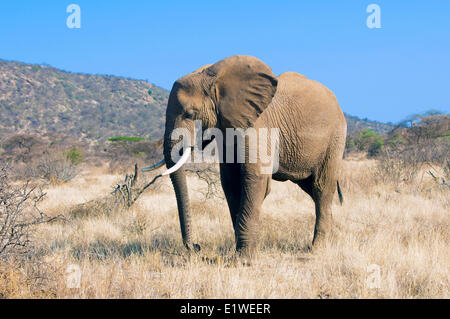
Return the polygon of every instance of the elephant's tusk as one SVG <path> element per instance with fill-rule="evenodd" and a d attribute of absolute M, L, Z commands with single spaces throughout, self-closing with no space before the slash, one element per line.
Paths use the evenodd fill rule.
<path fill-rule="evenodd" d="M 165 164 L 165 160 L 164 159 L 159 162 L 151 166 L 144 168 L 141 169 L 143 172 L 152 171 L 157 169 L 161 167 Z"/>
<path fill-rule="evenodd" d="M 189 157 L 191 153 L 191 147 L 187 147 L 189 148 L 186 148 L 182 156 L 178 162 L 172 167 L 161 174 L 163 176 L 171 174 L 178 170 L 181 166 L 185 164 Z"/>

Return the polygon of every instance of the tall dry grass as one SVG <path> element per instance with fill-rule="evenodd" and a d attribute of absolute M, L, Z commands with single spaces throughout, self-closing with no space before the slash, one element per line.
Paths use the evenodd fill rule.
<path fill-rule="evenodd" d="M 432 180 L 424 180 L 431 188 L 383 182 L 377 175 L 376 161 L 351 159 L 346 161 L 341 182 L 345 199 L 344 205 L 340 207 L 337 198 L 333 206 L 334 234 L 322 247 L 311 252 L 306 249 L 311 242 L 314 220 L 314 206 L 312 200 L 294 184 L 273 182 L 271 193 L 264 203 L 260 235 L 259 253 L 251 266 L 231 266 L 215 261 L 217 256 L 230 256 L 234 248 L 234 236 L 227 206 L 224 200 L 219 198 L 204 200 L 205 184 L 194 176 L 189 178 L 193 216 L 194 240 L 203 247 L 199 255 L 188 256 L 182 244 L 174 194 L 168 179 L 162 180 L 157 190 L 148 190 L 129 211 L 116 210 L 106 213 L 97 211 L 63 222 L 41 225 L 36 235 L 42 266 L 38 284 L 33 279 L 33 271 L 24 271 L 26 264 L 16 268 L 3 261 L 0 267 L 0 296 L 11 298 L 31 297 L 46 298 L 387 298 L 449 298 L 450 271 L 449 227 L 449 188 L 434 187 Z M 69 216 L 75 205 L 108 195 L 113 184 L 122 180 L 122 176 L 108 174 L 98 169 L 85 172 L 68 183 L 51 187 L 41 208 L 51 215 L 63 214 Z M 75 266 L 80 268 L 81 280 L 79 288 L 69 288 L 67 271 Z"/>

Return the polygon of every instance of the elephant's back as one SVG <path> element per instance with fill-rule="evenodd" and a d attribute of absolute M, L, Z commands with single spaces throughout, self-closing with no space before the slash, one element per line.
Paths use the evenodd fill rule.
<path fill-rule="evenodd" d="M 340 109 L 336 98 L 332 91 L 320 83 L 316 81 L 309 79 L 305 76 L 295 72 L 285 72 L 278 76 L 278 83 L 277 92 L 279 96 L 283 95 L 296 100 L 302 103 L 304 107 L 313 106 L 313 104 L 321 104 L 325 105 L 329 108 L 332 107 L 336 107 Z M 274 99 L 278 98 L 276 93 Z"/>
<path fill-rule="evenodd" d="M 300 122 L 305 121 L 311 124 L 317 125 L 321 123 L 330 126 L 338 125 L 345 121 L 343 113 L 333 92 L 319 82 L 309 79 L 305 76 L 295 72 L 285 72 L 278 76 L 278 85 L 277 90 L 270 107 L 275 112 L 281 112 L 295 117 Z"/>

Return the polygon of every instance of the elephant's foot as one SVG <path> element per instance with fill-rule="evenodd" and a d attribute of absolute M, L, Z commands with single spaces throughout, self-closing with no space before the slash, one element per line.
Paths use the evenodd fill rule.
<path fill-rule="evenodd" d="M 255 245 L 249 245 L 251 246 L 246 246 L 238 248 L 234 256 L 238 265 L 247 266 L 251 266 L 252 264 L 252 260 L 254 259 L 256 250 Z"/>
<path fill-rule="evenodd" d="M 185 246 L 189 252 L 193 252 L 196 253 L 200 252 L 201 248 L 200 245 L 196 244 L 189 243 L 185 243 Z"/>
<path fill-rule="evenodd" d="M 332 230 L 328 230 L 325 232 L 317 232 L 314 237 L 311 248 L 312 250 L 316 250 L 320 248 L 324 247 L 334 240 L 335 240 L 336 236 L 336 235 Z"/>
<path fill-rule="evenodd" d="M 322 215 L 316 222 L 312 244 L 313 248 L 317 248 L 322 246 L 331 239 L 332 235 L 332 222 L 331 215 L 327 214 L 328 215 Z"/>
<path fill-rule="evenodd" d="M 218 256 L 213 258 L 205 256 L 201 257 L 202 262 L 212 265 L 217 265 L 227 267 L 247 266 L 251 266 L 251 262 L 250 259 L 248 259 L 242 258 L 236 255 L 232 255 L 234 256 L 228 257 Z"/>
<path fill-rule="evenodd" d="M 243 266 L 248 267 L 252 265 L 252 263 L 251 259 L 247 258 L 240 257 L 239 260 L 239 264 Z"/>
<path fill-rule="evenodd" d="M 309 253 L 312 252 L 313 248 L 313 245 L 311 244 L 307 244 L 303 249 L 303 250 L 305 253 Z"/>
<path fill-rule="evenodd" d="M 243 257 L 238 254 L 236 254 L 231 257 L 223 259 L 224 263 L 223 264 L 228 267 L 232 267 L 243 266 L 248 267 L 252 265 L 251 259 Z"/>
<path fill-rule="evenodd" d="M 328 239 L 329 235 L 326 233 L 317 233 L 314 237 L 312 243 L 312 249 L 316 249 L 320 247 L 324 246 Z"/>

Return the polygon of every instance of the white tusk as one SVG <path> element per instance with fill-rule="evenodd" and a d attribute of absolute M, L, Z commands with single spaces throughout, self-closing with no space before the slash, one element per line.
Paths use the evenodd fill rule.
<path fill-rule="evenodd" d="M 153 165 L 145 168 L 140 169 L 144 172 L 155 170 L 159 168 L 165 164 L 165 160 L 164 159 L 162 160 L 156 164 Z"/>
<path fill-rule="evenodd" d="M 161 174 L 163 176 L 171 174 L 178 170 L 181 166 L 185 164 L 189 157 L 191 153 L 191 147 L 188 147 L 184 152 L 182 156 L 178 162 L 172 167 Z"/>

